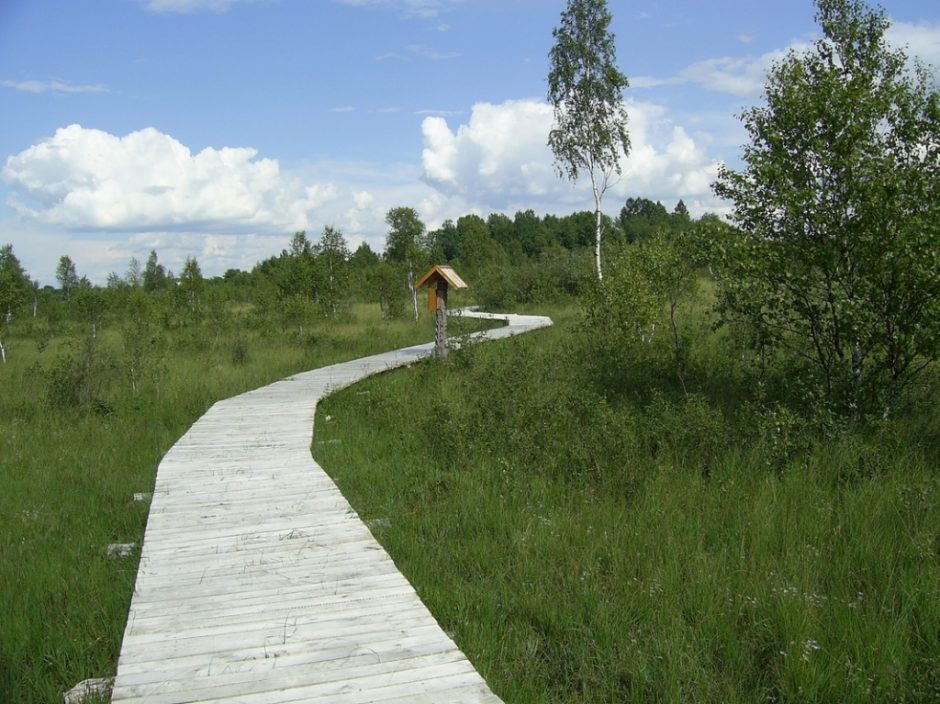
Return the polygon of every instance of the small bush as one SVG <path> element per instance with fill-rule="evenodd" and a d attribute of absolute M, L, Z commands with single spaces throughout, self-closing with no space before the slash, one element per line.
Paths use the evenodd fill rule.
<path fill-rule="evenodd" d="M 232 363 L 239 366 L 248 361 L 249 353 L 248 341 L 242 337 L 237 337 L 232 344 L 231 355 Z"/>
<path fill-rule="evenodd" d="M 72 355 L 59 356 L 44 373 L 46 383 L 45 396 L 47 403 L 51 406 L 60 408 L 80 406 L 83 396 L 83 389 L 86 384 L 85 371 Z"/>
<path fill-rule="evenodd" d="M 720 409 L 711 404 L 703 396 L 692 394 L 674 402 L 660 393 L 655 393 L 649 406 L 636 416 L 635 428 L 648 455 L 678 466 L 697 470 L 705 477 L 731 443 L 732 431 Z"/>
<path fill-rule="evenodd" d="M 113 360 L 99 350 L 93 340 L 88 339 L 78 356 L 70 352 L 56 358 L 48 369 L 43 372 L 45 380 L 45 400 L 48 405 L 57 408 L 77 407 L 87 405 L 99 399 L 108 380 L 109 374 L 114 367 Z"/>

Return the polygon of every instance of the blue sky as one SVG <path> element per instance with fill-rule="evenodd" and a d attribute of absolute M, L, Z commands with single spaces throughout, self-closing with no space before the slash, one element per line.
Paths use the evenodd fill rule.
<path fill-rule="evenodd" d="M 186 256 L 196 256 L 207 275 L 250 266 L 285 248 L 293 231 L 304 228 L 314 240 L 327 223 L 339 227 L 353 246 L 364 240 L 380 252 L 385 240 L 384 212 L 400 204 L 416 207 L 428 226 L 471 212 L 570 212 L 591 207 L 586 187 L 557 180 L 545 142 L 552 114 L 545 100 L 548 50 L 565 0 L 14 0 L 0 0 L 0 243 L 10 243 L 32 277 L 52 284 L 59 255 L 71 255 L 81 273 L 100 283 L 110 271 L 124 272 L 132 255 L 142 261 L 154 247 L 165 264 L 178 271 Z M 619 65 L 633 83 L 626 95 L 634 150 L 624 164 L 624 176 L 607 195 L 604 209 L 617 214 L 627 195 L 660 199 L 670 208 L 681 197 L 695 214 L 725 208 L 708 189 L 718 162 L 735 163 L 746 135 L 734 115 L 758 101 L 767 67 L 789 49 L 805 46 L 817 36 L 812 2 L 610 0 Z M 932 0 L 888 0 L 892 40 L 933 65 L 940 66 L 940 7 Z"/>

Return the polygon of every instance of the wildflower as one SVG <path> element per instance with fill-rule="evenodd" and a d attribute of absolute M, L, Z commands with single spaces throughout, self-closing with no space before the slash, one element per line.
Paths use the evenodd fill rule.
<path fill-rule="evenodd" d="M 812 653 L 821 649 L 821 645 L 816 640 L 808 639 L 803 643 L 803 653 L 801 657 L 802 661 L 808 662 Z"/>

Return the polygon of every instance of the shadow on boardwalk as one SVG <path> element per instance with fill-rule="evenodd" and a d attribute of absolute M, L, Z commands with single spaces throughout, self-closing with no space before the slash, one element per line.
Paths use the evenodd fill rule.
<path fill-rule="evenodd" d="M 159 466 L 139 567 L 111 701 L 156 704 L 208 703 L 277 704 L 285 702 L 327 702 L 331 704 L 440 702 L 448 704 L 500 702 L 437 622 L 310 453 L 316 403 L 334 391 L 376 373 L 413 363 L 432 352 L 429 343 L 313 370 L 215 404 L 169 451 Z M 475 316 L 505 319 L 509 325 L 479 334 L 481 339 L 495 339 L 550 325 L 548 317 L 482 314 Z"/>

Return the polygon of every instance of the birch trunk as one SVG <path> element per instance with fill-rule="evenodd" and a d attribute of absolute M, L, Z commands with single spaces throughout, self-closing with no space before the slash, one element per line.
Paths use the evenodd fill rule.
<path fill-rule="evenodd" d="M 684 378 L 682 354 L 681 345 L 676 318 L 677 302 L 673 299 L 670 303 L 670 322 L 673 335 L 674 352 L 676 369 L 677 376 L 680 382 L 683 392 L 687 398 L 688 392 Z"/>
<path fill-rule="evenodd" d="M 852 420 L 858 422 L 861 417 L 861 404 L 863 361 L 861 345 L 857 339 L 852 342 L 852 398 L 850 402 L 850 408 Z"/>
<path fill-rule="evenodd" d="M 602 229 L 602 220 L 601 207 L 602 191 L 597 181 L 597 177 L 593 168 L 589 169 L 595 204 L 595 262 L 597 275 L 599 283 L 603 281 L 603 277 L 601 255 Z"/>
<path fill-rule="evenodd" d="M 414 277 L 413 270 L 409 267 L 408 274 L 408 286 L 410 293 L 412 302 L 414 318 L 416 322 L 419 318 L 417 299 L 417 292 L 414 287 Z"/>

